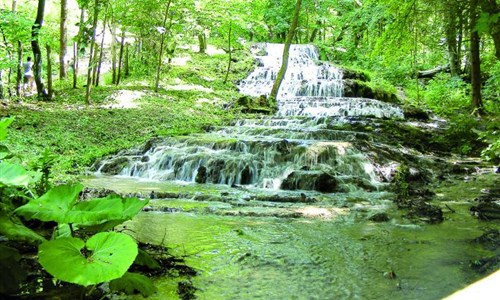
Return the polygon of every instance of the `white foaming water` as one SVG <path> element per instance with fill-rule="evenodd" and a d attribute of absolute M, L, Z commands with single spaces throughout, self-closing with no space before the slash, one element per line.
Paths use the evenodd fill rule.
<path fill-rule="evenodd" d="M 381 118 L 403 118 L 403 113 L 399 107 L 373 99 L 355 98 L 342 98 L 343 88 L 343 75 L 342 70 L 325 62 L 320 62 L 317 49 L 311 45 L 291 45 L 289 55 L 288 67 L 277 95 L 278 107 L 278 116 L 302 116 L 315 117 L 338 116 L 371 116 Z M 252 49 L 255 56 L 258 61 L 258 66 L 245 80 L 241 81 L 239 88 L 242 94 L 257 97 L 262 95 L 269 96 L 282 63 L 284 44 L 256 44 Z"/>

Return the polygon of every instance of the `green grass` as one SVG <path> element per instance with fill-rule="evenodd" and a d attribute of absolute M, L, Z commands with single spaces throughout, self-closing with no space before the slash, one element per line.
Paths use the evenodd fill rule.
<path fill-rule="evenodd" d="M 187 66 L 174 66 L 162 80 L 162 85 L 171 84 L 176 78 L 182 80 L 185 84 L 198 85 L 211 88 L 214 92 L 207 92 L 195 90 L 181 91 L 161 89 L 156 93 L 151 89 L 151 82 L 145 82 L 143 77 L 138 76 L 124 80 L 120 86 L 102 86 L 92 89 L 92 104 L 88 106 L 84 104 L 85 88 L 72 89 L 70 82 L 59 82 L 53 102 L 39 102 L 33 99 L 24 99 L 23 103 L 16 103 L 0 110 L 0 117 L 15 116 L 16 118 L 9 131 L 7 140 L 3 143 L 26 165 L 36 161 L 38 156 L 47 148 L 58 156 L 52 169 L 56 180 L 69 180 L 85 173 L 86 168 L 90 167 L 96 160 L 104 156 L 116 153 L 122 150 L 140 145 L 153 137 L 185 135 L 202 131 L 209 125 L 221 126 L 228 123 L 241 114 L 237 111 L 224 109 L 224 103 L 234 103 L 239 96 L 236 89 L 236 81 L 245 77 L 251 65 L 250 60 L 243 56 L 238 62 L 233 64 L 234 70 L 230 75 L 229 82 L 223 85 L 222 69 L 214 66 L 224 66 L 228 58 L 224 55 L 212 56 L 192 54 L 192 61 Z M 114 109 L 102 108 L 103 104 L 110 104 L 109 96 L 117 90 L 139 90 L 145 92 L 145 96 L 135 101 L 141 106 L 137 108 L 125 109 Z"/>

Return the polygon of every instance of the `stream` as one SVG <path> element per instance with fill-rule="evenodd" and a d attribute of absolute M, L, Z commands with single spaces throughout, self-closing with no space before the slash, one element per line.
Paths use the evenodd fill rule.
<path fill-rule="evenodd" d="M 406 147 L 387 144 L 378 129 L 388 122 L 427 128 L 439 128 L 439 119 L 423 124 L 406 120 L 401 107 L 371 99 L 343 97 L 343 71 L 320 60 L 316 48 L 306 45 L 292 45 L 288 70 L 278 95 L 278 111 L 274 116 L 240 120 L 231 126 L 212 128 L 204 134 L 152 140 L 138 149 L 130 149 L 101 161 L 95 175 L 84 180 L 87 187 L 103 188 L 151 199 L 150 207 L 125 225 L 139 241 L 166 245 L 172 254 L 185 258 L 187 264 L 199 272 L 190 279 L 200 299 L 440 299 L 484 276 L 470 270 L 470 261 L 496 254 L 473 241 L 487 229 L 500 227 L 498 223 L 486 223 L 470 215 L 471 202 L 486 188 L 498 181 L 498 175 L 476 172 L 463 179 L 451 179 L 433 186 L 436 192 L 433 202 L 440 206 L 452 207 L 454 212 L 443 210 L 445 221 L 436 225 L 408 219 L 395 206 L 388 182 L 401 158 L 411 157 L 422 166 L 435 165 L 436 157 Z M 241 94 L 257 97 L 269 93 L 280 65 L 283 45 L 259 44 L 252 48 L 259 65 L 240 85 Z M 155 280 L 159 290 L 153 299 L 177 299 L 177 281 L 165 278 Z M 388 217 L 385 222 L 372 221 L 370 217 L 383 212 Z"/>

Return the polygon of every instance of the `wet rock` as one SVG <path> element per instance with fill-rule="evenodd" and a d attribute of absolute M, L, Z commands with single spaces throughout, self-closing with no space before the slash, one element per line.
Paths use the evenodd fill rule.
<path fill-rule="evenodd" d="M 474 215 L 483 220 L 487 220 L 500 219 L 500 205 L 494 202 L 482 202 L 475 206 L 471 207 L 470 210 Z"/>
<path fill-rule="evenodd" d="M 204 166 L 200 166 L 197 171 L 197 174 L 195 180 L 196 183 L 205 183 L 207 180 L 207 168 Z"/>
<path fill-rule="evenodd" d="M 500 264 L 500 255 L 496 255 L 494 256 L 481 258 L 470 262 L 470 267 L 479 273 L 484 273 L 488 271 L 489 270 L 493 270 L 498 269 L 498 265 Z"/>
<path fill-rule="evenodd" d="M 425 201 L 418 200 L 416 201 L 412 201 L 409 207 L 409 211 L 407 215 L 410 218 L 417 218 L 428 223 L 433 224 L 440 223 L 444 220 L 442 211 L 439 207 L 423 202 Z"/>
<path fill-rule="evenodd" d="M 473 240 L 475 242 L 481 244 L 485 248 L 491 251 L 493 251 L 499 248 L 500 248 L 500 232 L 496 229 L 491 229 L 487 231 L 484 234 L 477 238 Z"/>
<path fill-rule="evenodd" d="M 367 218 L 371 221 L 376 222 L 386 222 L 390 220 L 389 216 L 385 213 L 377 213 Z"/>
<path fill-rule="evenodd" d="M 302 192 L 300 196 L 281 196 L 277 194 L 275 195 L 265 195 L 259 196 L 252 198 L 252 200 L 261 201 L 277 202 L 282 203 L 282 202 L 299 203 L 313 203 L 317 201 L 316 199 L 311 197 L 308 197 L 304 194 Z"/>
<path fill-rule="evenodd" d="M 118 157 L 105 162 L 104 164 L 100 169 L 101 173 L 103 173 L 112 175 L 116 175 L 120 173 L 128 164 L 130 160 L 126 157 Z"/>
<path fill-rule="evenodd" d="M 407 106 L 403 107 L 403 112 L 406 120 L 407 119 L 412 119 L 424 121 L 429 121 L 430 117 L 429 113 L 422 109 L 415 106 Z"/>
<path fill-rule="evenodd" d="M 357 80 L 348 79 L 344 81 L 344 97 L 356 97 L 374 99 L 384 102 L 397 104 L 401 102 L 400 101 L 396 94 L 385 91 L 379 89 L 375 89 L 370 86 L 363 81 Z"/>
<path fill-rule="evenodd" d="M 80 194 L 79 198 L 83 200 L 85 200 L 97 198 L 104 198 L 110 195 L 113 195 L 118 194 L 114 191 L 109 189 L 101 188 L 102 189 L 88 188 L 86 186 Z"/>
<path fill-rule="evenodd" d="M 248 165 L 242 170 L 241 175 L 241 184 L 244 185 L 251 184 L 252 182 L 252 172 L 249 166 Z"/>
<path fill-rule="evenodd" d="M 325 193 L 330 193 L 338 191 L 338 184 L 337 179 L 329 174 L 322 172 L 321 173 L 304 171 L 295 171 L 290 174 L 285 180 L 283 180 L 281 188 L 287 190 L 314 190 Z"/>

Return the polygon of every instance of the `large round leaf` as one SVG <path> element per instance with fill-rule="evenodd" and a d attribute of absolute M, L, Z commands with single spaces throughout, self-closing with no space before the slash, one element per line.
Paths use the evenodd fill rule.
<path fill-rule="evenodd" d="M 137 245 L 131 237 L 123 233 L 109 232 L 102 232 L 93 236 L 85 242 L 77 238 L 61 238 L 42 243 L 39 248 L 39 262 L 51 275 L 60 280 L 86 286 L 108 281 L 121 277 L 126 272 L 133 262 L 138 252 Z"/>
<path fill-rule="evenodd" d="M 0 162 L 0 185 L 13 186 L 28 186 L 30 179 L 27 171 L 21 166 L 16 164 L 12 164 L 7 162 Z"/>

